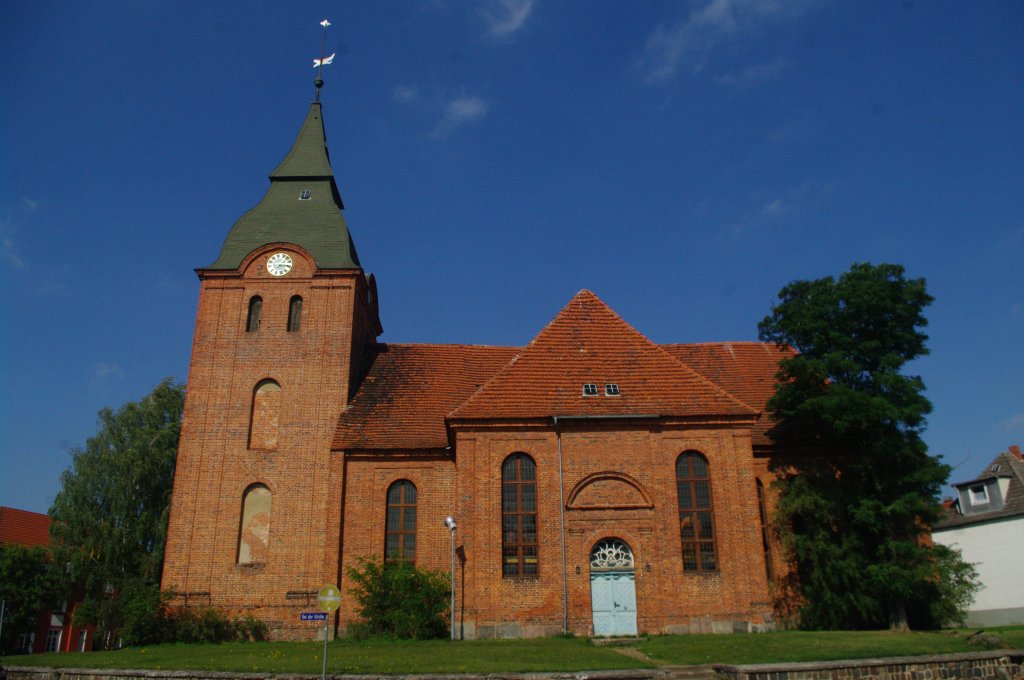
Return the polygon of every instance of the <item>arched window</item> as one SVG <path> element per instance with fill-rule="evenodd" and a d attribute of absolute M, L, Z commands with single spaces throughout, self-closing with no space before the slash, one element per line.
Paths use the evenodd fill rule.
<path fill-rule="evenodd" d="M 770 583 L 773 578 L 772 559 L 767 515 L 764 488 L 760 479 L 756 479 L 756 488 L 762 540 L 767 579 Z"/>
<path fill-rule="evenodd" d="M 281 387 L 275 380 L 268 379 L 258 382 L 253 391 L 250 422 L 249 449 L 259 449 L 272 450 L 277 448 L 278 440 L 278 431 L 281 402 Z"/>
<path fill-rule="evenodd" d="M 296 295 L 291 298 L 289 305 L 289 311 L 287 327 L 287 332 L 296 332 L 300 330 L 301 325 L 302 303 L 302 296 Z"/>
<path fill-rule="evenodd" d="M 249 302 L 246 331 L 251 333 L 259 330 L 262 307 L 262 298 L 257 295 L 250 298 Z"/>
<path fill-rule="evenodd" d="M 271 492 L 265 485 L 255 484 L 247 488 L 243 496 L 237 559 L 238 564 L 261 564 L 266 562 L 269 540 L 271 512 Z"/>
<path fill-rule="evenodd" d="M 398 480 L 389 487 L 386 499 L 385 562 L 414 562 L 416 547 L 416 486 L 408 480 Z"/>
<path fill-rule="evenodd" d="M 708 460 L 696 451 L 688 451 L 680 454 L 676 464 L 676 472 L 683 565 L 684 571 L 713 571 L 717 569 L 711 487 Z"/>
<path fill-rule="evenodd" d="M 502 576 L 532 576 L 538 574 L 538 551 L 536 497 L 536 466 L 532 458 L 523 453 L 516 453 L 506 458 L 502 466 Z"/>

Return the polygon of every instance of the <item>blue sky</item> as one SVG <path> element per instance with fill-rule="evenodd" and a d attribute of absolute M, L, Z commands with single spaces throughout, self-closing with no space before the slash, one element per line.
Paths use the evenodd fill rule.
<path fill-rule="evenodd" d="M 338 54 L 325 70 L 324 113 L 332 160 L 363 266 L 378 277 L 385 341 L 524 344 L 581 288 L 591 289 L 654 342 L 753 340 L 779 289 L 793 279 L 838 275 L 856 261 L 902 263 L 912 277 L 925 277 L 936 301 L 928 311 L 931 355 L 915 363 L 934 405 L 925 440 L 965 480 L 1011 443 L 1024 443 L 1024 4 L 1017 2 L 848 2 L 720 0 L 657 2 L 510 0 L 395 2 L 11 2 L 0 3 L 0 296 L 4 320 L 0 334 L 0 504 L 46 512 L 74 448 L 95 432 L 97 410 L 142 397 L 165 376 L 186 379 L 198 291 L 194 268 L 212 263 L 233 222 L 264 195 L 268 174 L 287 152 L 312 99 L 321 18 L 331 19 L 326 51 Z"/>

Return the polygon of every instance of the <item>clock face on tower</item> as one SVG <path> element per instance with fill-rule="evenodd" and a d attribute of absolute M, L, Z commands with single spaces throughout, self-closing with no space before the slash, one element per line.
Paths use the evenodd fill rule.
<path fill-rule="evenodd" d="M 267 261 L 267 271 L 274 276 L 284 276 L 291 270 L 293 263 L 291 256 L 283 252 L 279 252 L 270 256 Z"/>

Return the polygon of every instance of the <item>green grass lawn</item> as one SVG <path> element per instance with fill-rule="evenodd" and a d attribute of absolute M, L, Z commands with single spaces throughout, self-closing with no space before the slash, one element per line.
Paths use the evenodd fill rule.
<path fill-rule="evenodd" d="M 543 638 L 530 640 L 490 640 L 454 642 L 447 640 L 415 641 L 334 641 L 329 644 L 328 669 L 330 673 L 384 674 L 429 673 L 476 673 L 589 670 L 641 668 L 652 665 L 622 655 L 612 649 L 594 647 L 587 639 Z M 272 643 L 235 643 L 192 645 L 165 645 L 81 654 L 43 654 L 5 657 L 4 666 L 26 665 L 175 670 L 215 670 L 219 671 L 321 673 L 323 642 L 276 642 Z"/>
<path fill-rule="evenodd" d="M 328 666 L 329 673 L 384 674 L 430 673 L 481 673 L 629 669 L 655 665 L 736 664 L 890 657 L 980 651 L 965 639 L 975 630 L 899 633 L 884 631 L 842 632 L 813 632 L 797 631 L 755 634 L 655 636 L 640 642 L 635 647 L 651 659 L 649 664 L 617 652 L 615 648 L 593 646 L 588 639 L 548 638 L 526 640 L 436 641 L 336 641 L 329 643 Z M 81 654 L 45 654 L 3 657 L 4 666 L 26 665 L 123 669 L 196 670 L 279 673 L 320 673 L 323 644 L 315 642 L 237 643 L 195 645 L 165 645 Z M 1011 648 L 1024 649 L 1024 626 L 989 629 Z"/>

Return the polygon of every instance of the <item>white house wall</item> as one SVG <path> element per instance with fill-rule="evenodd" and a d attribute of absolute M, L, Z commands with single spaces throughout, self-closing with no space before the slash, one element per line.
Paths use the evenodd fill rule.
<path fill-rule="evenodd" d="M 934 531 L 932 536 L 935 543 L 957 548 L 961 550 L 964 560 L 975 565 L 982 586 L 969 610 L 966 625 L 971 626 L 985 626 L 1015 624 L 1024 624 L 1024 541 L 1024 515 L 1004 519 Z"/>

